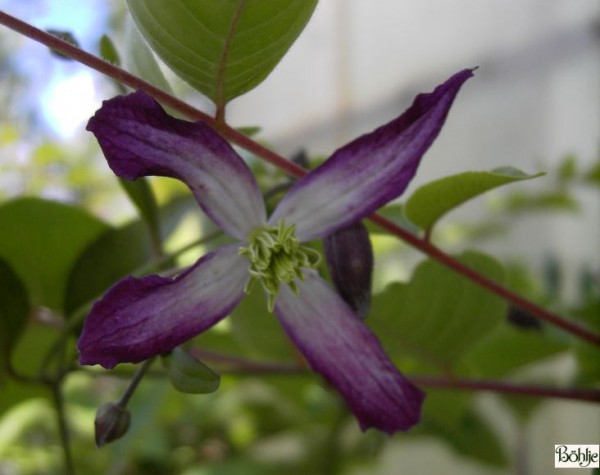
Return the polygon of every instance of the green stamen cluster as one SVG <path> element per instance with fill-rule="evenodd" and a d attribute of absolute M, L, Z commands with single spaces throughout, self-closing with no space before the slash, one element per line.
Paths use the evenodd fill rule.
<path fill-rule="evenodd" d="M 283 220 L 279 220 L 278 227 L 268 226 L 254 230 L 249 237 L 248 247 L 241 247 L 238 252 L 249 259 L 250 263 L 249 270 L 251 278 L 246 288 L 247 293 L 253 280 L 259 280 L 267 293 L 269 311 L 273 311 L 275 299 L 279 290 L 279 285 L 283 283 L 288 284 L 293 291 L 297 293 L 296 278 L 303 280 L 302 268 L 315 268 L 319 265 L 321 257 L 317 251 L 301 245 L 295 234 L 295 225 L 286 226 Z"/>

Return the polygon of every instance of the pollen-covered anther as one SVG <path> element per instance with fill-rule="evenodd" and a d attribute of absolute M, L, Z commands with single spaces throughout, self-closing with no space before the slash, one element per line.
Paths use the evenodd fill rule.
<path fill-rule="evenodd" d="M 239 248 L 239 253 L 249 259 L 250 263 L 249 270 L 251 278 L 246 288 L 247 292 L 253 280 L 259 280 L 267 294 L 269 311 L 273 311 L 275 299 L 279 291 L 279 285 L 283 283 L 288 284 L 293 291 L 297 293 L 296 279 L 304 280 L 302 269 L 309 268 L 316 268 L 320 264 L 321 258 L 320 254 L 312 249 L 301 245 L 295 234 L 295 224 L 287 226 L 284 221 L 280 220 L 277 226 L 266 226 L 258 228 L 251 232 L 248 241 L 248 246 Z"/>

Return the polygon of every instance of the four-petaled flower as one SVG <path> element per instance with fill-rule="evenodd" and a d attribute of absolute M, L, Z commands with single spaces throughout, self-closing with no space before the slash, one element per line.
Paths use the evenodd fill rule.
<path fill-rule="evenodd" d="M 253 174 L 232 147 L 204 122 L 191 123 L 171 117 L 147 94 L 140 92 L 107 100 L 90 120 L 87 128 L 94 133 L 112 170 L 119 176 L 130 180 L 149 175 L 173 177 L 185 182 L 204 211 L 224 232 L 240 241 L 206 254 L 191 267 L 172 279 L 155 275 L 139 278 L 128 277 L 114 285 L 91 310 L 78 343 L 81 364 L 100 364 L 109 369 L 122 362 L 138 362 L 169 351 L 217 323 L 237 306 L 251 280 L 261 282 L 271 307 L 285 331 L 315 371 L 319 373 L 341 393 L 363 429 L 374 427 L 389 433 L 408 429 L 419 420 L 424 393 L 400 374 L 369 329 L 314 270 L 319 256 L 300 243 L 323 238 L 365 217 L 402 193 L 417 170 L 420 159 L 439 133 L 456 94 L 473 71 L 462 70 L 430 93 L 417 96 L 412 106 L 395 120 L 337 150 L 327 161 L 294 184 L 267 220 L 264 202 Z"/>

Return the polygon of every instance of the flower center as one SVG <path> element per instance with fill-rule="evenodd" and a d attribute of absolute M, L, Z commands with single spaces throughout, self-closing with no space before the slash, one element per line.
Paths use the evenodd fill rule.
<path fill-rule="evenodd" d="M 283 283 L 288 284 L 293 291 L 297 294 L 296 278 L 303 280 L 304 276 L 302 272 L 302 268 L 316 268 L 320 264 L 321 256 L 317 251 L 301 245 L 295 234 L 295 224 L 287 226 L 281 219 L 277 226 L 267 226 L 255 229 L 249 236 L 247 247 L 241 247 L 238 252 L 249 259 L 250 263 L 249 270 L 251 278 L 246 287 L 247 294 L 254 279 L 260 281 L 267 294 L 269 311 L 273 311 L 275 299 L 279 290 L 279 285 Z"/>

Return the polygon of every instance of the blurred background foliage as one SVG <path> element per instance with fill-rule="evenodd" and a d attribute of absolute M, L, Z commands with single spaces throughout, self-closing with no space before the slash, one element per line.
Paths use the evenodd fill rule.
<path fill-rule="evenodd" d="M 266 307 L 263 296 L 255 291 L 220 325 L 193 340 L 194 354 L 222 375 L 220 390 L 208 395 L 182 394 L 173 388 L 159 362 L 150 369 L 130 403 L 133 424 L 124 438 L 97 450 L 94 444 L 94 417 L 98 406 L 121 397 L 136 369 L 128 364 L 111 371 L 75 367 L 75 339 L 91 302 L 118 278 L 186 266 L 223 240 L 183 187 L 169 179 L 148 180 L 126 188 L 110 173 L 96 144 L 79 124 L 59 131 L 47 114 L 49 77 L 41 67 L 64 79 L 83 68 L 38 46 L 32 60 L 30 43 L 2 27 L 0 37 L 0 332 L 4 362 L 0 371 L 0 475 L 64 474 L 57 403 L 63 405 L 78 473 L 217 475 L 398 473 L 398 459 L 403 461 L 402 473 L 484 473 L 547 473 L 553 458 L 537 461 L 547 415 L 587 424 L 580 443 L 595 443 L 600 436 L 592 427 L 600 417 L 592 404 L 429 389 L 422 423 L 412 431 L 390 437 L 372 430 L 363 434 L 338 397 L 315 375 L 298 368 L 299 357 Z M 368 322 L 403 373 L 416 377 L 480 378 L 578 388 L 597 388 L 600 383 L 600 351 L 552 328 L 437 264 L 369 224 L 376 261 L 373 306 Z M 560 259 L 549 253 L 538 267 L 506 253 L 500 259 L 478 250 L 509 235 L 514 222 L 545 213 L 578 215 L 586 205 L 579 200 L 581 189 L 600 194 L 600 162 L 567 155 L 541 177 L 516 171 L 494 170 L 474 176 L 451 176 L 446 183 L 434 182 L 382 210 L 382 214 L 416 233 L 426 233 L 435 244 L 452 251 L 463 262 L 535 302 L 600 331 L 600 293 L 597 255 L 577 271 L 576 284 L 566 283 Z M 191 88 L 157 63 L 145 45 L 127 26 L 125 2 L 95 3 L 96 26 L 84 34 L 67 22 L 56 24 L 88 49 L 120 63 L 150 81 L 172 89 L 176 96 L 202 102 Z M 245 152 L 271 207 L 290 180 L 278 171 Z M 98 74 L 89 74 L 95 92 L 91 103 L 124 91 L 123 87 Z M 485 206 L 485 211 L 467 218 L 451 214 L 453 208 L 475 197 Z M 434 218 L 419 215 L 428 194 L 445 205 Z M 307 154 L 308 167 L 314 168 L 324 158 Z M 261 130 L 254 130 L 254 138 L 268 143 Z M 14 14 L 29 12 L 23 5 Z"/>

